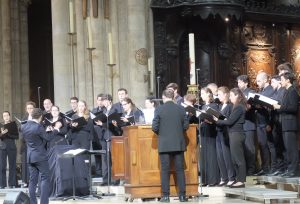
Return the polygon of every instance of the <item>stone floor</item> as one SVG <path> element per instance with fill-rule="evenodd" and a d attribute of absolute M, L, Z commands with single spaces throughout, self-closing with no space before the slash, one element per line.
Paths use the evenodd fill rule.
<path fill-rule="evenodd" d="M 189 200 L 189 203 L 194 204 L 194 203 L 209 204 L 237 204 L 250 203 L 248 204 L 264 203 L 263 200 L 248 200 L 246 201 L 241 198 L 237 196 L 233 197 L 226 197 L 223 191 L 223 187 L 202 187 L 202 191 L 204 195 L 208 195 L 210 197 L 194 199 Z M 108 197 L 102 196 L 102 199 L 96 199 L 88 198 L 85 200 L 81 200 L 55 201 L 51 200 L 49 204 L 57 204 L 66 203 L 64 204 L 73 203 L 88 204 L 95 203 L 99 203 L 103 204 L 108 203 L 131 203 L 129 202 L 125 202 L 124 190 L 123 186 L 112 186 L 109 191 L 117 195 Z M 4 202 L 6 193 L 13 191 L 19 191 L 21 190 L 27 193 L 27 189 L 0 189 L 0 203 Z M 94 187 L 98 194 L 105 193 L 108 191 L 107 187 L 101 187 L 97 186 L 99 187 Z M 253 180 L 247 180 L 247 187 L 254 187 Z M 176 197 L 171 199 L 171 203 L 180 203 Z M 142 199 L 135 199 L 132 203 L 143 203 Z M 160 203 L 156 200 L 145 201 L 144 203 Z M 290 203 L 287 201 L 280 201 L 276 200 L 271 203 Z M 264 185 L 258 185 L 254 186 L 264 188 Z M 295 202 L 296 203 L 300 203 L 300 199 Z M 200 186 L 198 191 L 201 192 Z"/>

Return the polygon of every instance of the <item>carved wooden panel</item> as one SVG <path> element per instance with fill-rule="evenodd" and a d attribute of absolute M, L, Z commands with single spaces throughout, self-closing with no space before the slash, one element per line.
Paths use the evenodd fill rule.
<path fill-rule="evenodd" d="M 293 30 L 291 36 L 292 34 L 292 42 L 291 55 L 292 63 L 294 66 L 295 71 L 298 82 L 300 81 L 300 28 L 296 29 L 298 30 Z"/>
<path fill-rule="evenodd" d="M 250 48 L 247 54 L 247 67 L 248 73 L 251 78 L 251 81 L 254 85 L 255 83 L 256 76 L 259 71 L 263 71 L 269 74 L 269 75 L 273 75 L 274 73 L 274 58 L 272 54 L 270 53 L 268 49 L 264 49 Z"/>

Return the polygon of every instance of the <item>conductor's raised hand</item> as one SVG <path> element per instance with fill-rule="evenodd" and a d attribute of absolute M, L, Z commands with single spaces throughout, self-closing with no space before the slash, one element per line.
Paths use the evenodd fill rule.
<path fill-rule="evenodd" d="M 103 125 L 102 121 L 98 120 L 99 121 L 95 121 L 96 125 L 101 126 Z"/>
<path fill-rule="evenodd" d="M 77 127 L 78 125 L 78 123 L 76 122 L 72 122 L 71 125 L 73 127 Z"/>
<path fill-rule="evenodd" d="M 124 122 L 129 122 L 129 120 L 125 117 L 121 117 L 120 119 Z"/>
<path fill-rule="evenodd" d="M 55 128 L 54 126 L 55 129 L 60 129 L 62 127 L 62 123 L 59 121 L 58 120 L 55 124 Z"/>

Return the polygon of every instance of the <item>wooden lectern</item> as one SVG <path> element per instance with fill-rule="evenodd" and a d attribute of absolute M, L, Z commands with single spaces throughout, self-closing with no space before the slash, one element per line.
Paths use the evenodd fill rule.
<path fill-rule="evenodd" d="M 157 136 L 152 131 L 151 126 L 147 125 L 141 125 L 137 126 L 129 126 L 124 128 L 123 137 L 114 137 L 112 140 L 112 153 L 113 175 L 114 178 L 123 178 L 122 170 L 124 170 L 124 176 L 125 182 L 124 186 L 126 199 L 132 200 L 135 198 L 153 198 L 160 197 L 162 194 L 161 190 L 160 171 L 160 164 L 158 152 L 158 143 Z M 185 165 L 186 187 L 186 196 L 195 196 L 199 195 L 198 190 L 198 151 L 196 139 L 196 125 L 190 125 L 186 135 L 187 150 L 185 153 Z M 172 167 L 170 182 L 170 196 L 178 196 L 178 190 L 175 186 L 175 172 L 173 166 Z M 124 151 L 122 158 L 122 151 Z"/>

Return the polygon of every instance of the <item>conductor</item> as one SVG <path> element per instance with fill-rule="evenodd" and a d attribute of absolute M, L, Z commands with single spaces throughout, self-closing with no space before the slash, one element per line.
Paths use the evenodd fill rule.
<path fill-rule="evenodd" d="M 27 160 L 29 167 L 30 176 L 29 181 L 29 188 L 30 204 L 37 204 L 36 191 L 39 175 L 40 173 L 41 185 L 41 190 L 40 203 L 45 204 L 49 204 L 49 167 L 47 154 L 46 147 L 46 142 L 51 140 L 52 132 L 58 131 L 62 124 L 59 122 L 56 123 L 54 128 L 50 127 L 46 129 L 40 123 L 43 117 L 43 113 L 41 109 L 34 108 L 32 112 L 32 120 L 30 120 L 25 124 L 21 127 L 21 131 L 27 146 Z"/>
<path fill-rule="evenodd" d="M 170 192 L 170 166 L 171 162 L 170 159 L 174 159 L 174 165 L 176 172 L 176 177 L 179 190 L 179 198 L 180 202 L 187 202 L 188 200 L 186 197 L 186 190 L 184 170 L 184 151 L 186 151 L 186 143 L 184 135 L 185 131 L 188 129 L 189 123 L 187 116 L 185 112 L 184 108 L 174 103 L 174 91 L 169 89 L 163 91 L 162 96 L 163 101 L 163 105 L 158 107 L 155 111 L 152 125 L 152 129 L 158 136 L 158 150 L 160 159 L 161 171 L 161 178 L 162 192 L 163 194 L 160 202 L 170 202 L 169 196 Z"/>

